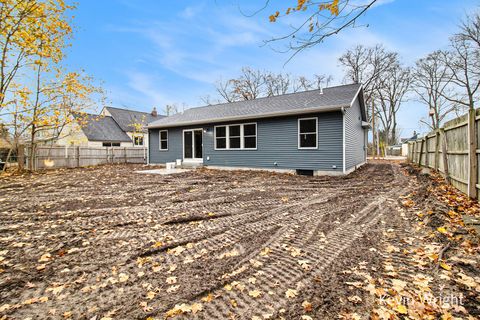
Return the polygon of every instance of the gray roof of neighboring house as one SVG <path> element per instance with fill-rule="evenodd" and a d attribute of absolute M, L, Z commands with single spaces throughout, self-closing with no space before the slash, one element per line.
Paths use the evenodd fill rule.
<path fill-rule="evenodd" d="M 103 116 L 88 114 L 77 114 L 73 116 L 80 122 L 81 128 L 83 132 L 87 137 L 89 141 L 121 142 L 130 142 L 132 141 L 129 137 L 119 126 L 112 117 L 108 116 Z"/>
<path fill-rule="evenodd" d="M 166 116 L 160 115 L 154 116 L 150 113 L 131 110 L 113 107 L 105 107 L 123 131 L 127 132 L 131 132 L 135 131 L 133 124 L 139 123 L 146 127 L 150 123 L 163 118 Z"/>
<path fill-rule="evenodd" d="M 166 117 L 149 124 L 148 128 L 157 128 L 209 123 L 270 117 L 313 112 L 320 112 L 338 110 L 343 107 L 349 107 L 357 95 L 361 90 L 361 84 L 351 84 L 332 87 L 323 89 L 323 93 L 319 90 L 314 90 L 287 94 L 251 100 L 220 104 L 188 109 L 181 113 Z M 366 112 L 362 104 L 362 114 Z"/>

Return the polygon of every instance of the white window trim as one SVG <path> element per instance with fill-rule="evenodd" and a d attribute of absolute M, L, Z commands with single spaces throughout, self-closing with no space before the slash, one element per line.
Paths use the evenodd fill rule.
<path fill-rule="evenodd" d="M 228 149 L 233 150 L 239 150 L 243 149 L 243 138 L 242 140 L 243 134 L 243 124 L 233 124 L 227 126 L 228 128 L 228 135 L 227 133 L 228 139 L 228 143 L 227 145 Z M 239 136 L 235 136 L 232 138 L 239 138 L 240 140 L 240 144 L 239 148 L 231 148 L 230 145 L 230 127 L 235 127 L 238 126 L 239 128 Z"/>
<path fill-rule="evenodd" d="M 182 158 L 184 162 L 193 163 L 202 163 L 203 161 L 203 153 L 204 151 L 203 146 L 204 136 L 203 132 L 203 128 L 195 128 L 191 129 L 186 129 L 182 130 Z M 195 158 L 195 146 L 196 146 L 194 138 L 194 132 L 197 131 L 201 131 L 202 133 L 202 158 Z M 185 132 L 192 132 L 192 158 L 186 158 L 185 155 Z"/>
<path fill-rule="evenodd" d="M 236 124 L 226 125 L 222 125 L 214 126 L 214 150 L 222 151 L 229 150 L 257 150 L 258 146 L 258 126 L 256 122 L 252 122 L 248 123 Z M 244 130 L 244 126 L 247 125 L 253 125 L 251 124 L 255 125 L 255 143 L 256 147 L 254 148 L 245 148 L 244 137 L 245 139 Z M 240 148 L 230 148 L 230 140 L 229 127 L 231 126 L 240 126 Z M 217 141 L 216 130 L 217 126 L 219 128 L 225 128 L 226 134 L 226 148 L 217 148 Z M 249 137 L 254 137 L 252 136 L 246 136 Z"/>
<path fill-rule="evenodd" d="M 168 151 L 169 147 L 169 135 L 168 130 L 160 130 L 159 133 L 159 151 Z M 162 139 L 161 138 L 161 134 L 162 132 L 166 132 L 167 136 L 167 137 L 166 141 L 165 139 L 162 140 L 168 142 L 167 143 L 167 147 L 166 149 L 162 149 L 161 145 Z"/>
<path fill-rule="evenodd" d="M 131 138 L 133 138 L 133 146 L 136 147 L 144 147 L 145 145 L 145 139 L 144 135 L 135 135 Z M 135 139 L 138 138 L 142 138 L 142 144 L 135 144 Z"/>
<path fill-rule="evenodd" d="M 299 150 L 313 150 L 318 149 L 318 117 L 310 117 L 306 118 L 299 118 L 297 122 L 297 141 L 298 145 L 297 146 Z M 316 134 L 315 144 L 316 142 L 315 147 L 301 147 L 300 140 L 300 122 L 303 120 L 312 120 L 315 119 L 316 127 L 315 125 L 316 129 L 315 136 Z"/>
<path fill-rule="evenodd" d="M 214 126 L 214 150 L 228 150 L 229 145 L 228 138 L 229 135 L 228 130 L 228 126 L 226 125 L 221 125 L 219 126 Z M 221 138 L 225 138 L 226 140 L 225 144 L 225 148 L 217 148 L 217 142 L 216 129 L 217 127 L 220 128 L 225 128 L 225 137 L 221 137 Z"/>

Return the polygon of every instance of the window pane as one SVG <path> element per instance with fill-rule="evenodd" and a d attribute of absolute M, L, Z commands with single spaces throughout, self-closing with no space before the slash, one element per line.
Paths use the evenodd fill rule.
<path fill-rule="evenodd" d="M 194 146 L 195 144 L 194 157 L 197 158 L 202 158 L 203 154 L 203 145 L 202 147 L 203 139 L 203 130 L 195 130 L 194 133 Z"/>
<path fill-rule="evenodd" d="M 244 136 L 252 136 L 256 135 L 256 125 L 254 124 L 247 124 L 249 125 L 244 125 Z"/>
<path fill-rule="evenodd" d="M 167 140 L 167 133 L 168 135 L 167 131 L 161 131 L 160 134 L 160 139 L 163 140 Z"/>
<path fill-rule="evenodd" d="M 102 145 L 104 147 L 111 147 L 111 143 L 103 142 Z"/>
<path fill-rule="evenodd" d="M 226 138 L 217 138 L 216 141 L 216 148 L 219 149 L 225 149 L 226 147 Z"/>
<path fill-rule="evenodd" d="M 300 137 L 300 147 L 304 148 L 305 147 L 312 147 L 312 148 L 316 147 L 316 143 L 317 135 L 315 134 L 301 134 Z"/>
<path fill-rule="evenodd" d="M 193 138 L 192 131 L 185 131 L 184 134 L 184 157 L 189 159 L 193 158 Z"/>
<path fill-rule="evenodd" d="M 234 138 L 230 138 L 230 148 L 240 148 L 240 137 L 236 137 Z"/>
<path fill-rule="evenodd" d="M 230 136 L 234 136 L 239 137 L 240 135 L 240 126 L 238 125 L 234 125 L 236 126 L 229 126 L 229 134 Z"/>
<path fill-rule="evenodd" d="M 244 147 L 247 148 L 256 148 L 256 137 L 245 137 L 244 140 Z"/>
<path fill-rule="evenodd" d="M 120 143 L 112 143 L 111 145 L 114 147 L 120 147 Z"/>
<path fill-rule="evenodd" d="M 216 137 L 226 137 L 226 127 L 216 127 Z"/>
<path fill-rule="evenodd" d="M 316 119 L 311 119 L 307 120 L 300 120 L 300 133 L 312 133 L 316 132 Z"/>
<path fill-rule="evenodd" d="M 164 141 L 161 141 L 160 146 L 161 144 L 161 150 L 166 150 L 168 149 L 168 145 L 166 140 L 162 140 Z"/>
<path fill-rule="evenodd" d="M 134 145 L 140 146 L 143 145 L 143 137 L 134 137 Z"/>

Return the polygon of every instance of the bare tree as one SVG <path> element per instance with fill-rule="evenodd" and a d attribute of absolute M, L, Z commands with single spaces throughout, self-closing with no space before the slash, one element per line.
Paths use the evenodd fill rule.
<path fill-rule="evenodd" d="M 255 70 L 248 67 L 242 67 L 242 75 L 237 79 L 230 80 L 233 85 L 234 92 L 244 100 L 252 100 L 260 97 L 266 93 L 264 93 L 265 79 L 265 73 L 259 70 Z"/>
<path fill-rule="evenodd" d="M 480 48 L 480 13 L 476 12 L 465 19 L 460 26 L 461 30 L 457 35 L 461 39 L 475 43 L 478 48 Z"/>
<path fill-rule="evenodd" d="M 480 47 L 478 37 L 480 30 L 478 22 L 478 15 L 466 19 L 460 32 L 451 37 L 450 42 L 450 50 L 443 54 L 443 61 L 451 74 L 451 82 L 459 92 L 454 95 L 445 95 L 444 97 L 453 103 L 465 106 L 468 110 L 468 143 L 469 159 L 468 182 L 468 195 L 473 198 L 477 198 L 477 193 L 476 186 L 478 173 L 476 152 L 477 148 L 476 109 L 476 101 L 479 97 L 480 79 Z"/>
<path fill-rule="evenodd" d="M 278 74 L 270 73 L 265 76 L 265 81 L 267 96 L 274 96 L 289 93 L 292 82 L 290 74 Z"/>
<path fill-rule="evenodd" d="M 216 89 L 217 93 L 220 97 L 220 98 L 226 102 L 233 102 L 239 100 L 238 95 L 232 87 L 232 80 L 225 81 L 221 80 L 220 80 L 216 82 Z"/>
<path fill-rule="evenodd" d="M 428 107 L 430 115 L 430 122 L 422 120 L 420 121 L 427 125 L 433 130 L 440 128 L 442 123 L 448 115 L 456 111 L 460 108 L 458 104 L 452 102 L 444 97 L 453 95 L 450 81 L 452 76 L 447 67 L 443 62 L 444 53 L 440 51 L 436 51 L 423 58 L 418 60 L 413 75 L 414 84 L 412 87 L 420 101 Z"/>
<path fill-rule="evenodd" d="M 166 116 L 171 116 L 169 115 L 177 114 L 179 111 L 178 105 L 174 103 L 175 104 L 169 104 L 165 106 L 164 112 Z"/>
<path fill-rule="evenodd" d="M 297 92 L 310 90 L 312 85 L 311 81 L 304 76 L 300 76 L 292 82 L 292 92 Z"/>
<path fill-rule="evenodd" d="M 312 81 L 312 87 L 316 89 L 321 89 L 329 86 L 333 80 L 333 76 L 329 75 L 320 75 L 316 74 L 315 73 L 314 78 Z"/>
<path fill-rule="evenodd" d="M 442 59 L 450 75 L 450 82 L 458 89 L 454 92 L 445 92 L 441 95 L 451 102 L 458 105 L 462 105 L 469 109 L 475 109 L 476 101 L 478 97 L 480 85 L 480 51 L 475 42 L 468 39 L 461 34 L 457 34 L 451 38 L 450 45 L 450 50 L 442 52 Z"/>
<path fill-rule="evenodd" d="M 394 52 L 389 52 L 381 45 L 377 45 L 374 47 L 366 47 L 362 45 L 357 45 L 357 46 L 349 50 L 340 57 L 339 60 L 345 71 L 345 81 L 357 83 L 361 83 L 363 86 L 365 100 L 367 107 L 371 106 L 374 95 L 378 90 L 381 84 L 381 79 L 385 79 L 385 74 L 398 62 L 398 54 Z M 370 108 L 367 108 L 368 117 L 371 118 L 372 114 Z"/>
<path fill-rule="evenodd" d="M 384 77 L 380 78 L 380 85 L 378 89 L 379 104 L 378 105 L 378 114 L 383 127 L 383 137 L 386 145 L 394 144 L 398 142 L 397 121 L 397 114 L 405 97 L 406 93 L 410 90 L 410 86 L 412 81 L 411 69 L 402 67 L 399 63 L 397 63 L 385 73 Z"/>
<path fill-rule="evenodd" d="M 303 76 L 294 79 L 290 74 L 275 73 L 243 67 L 241 75 L 237 78 L 231 79 L 227 81 L 218 81 L 216 84 L 216 90 L 221 100 L 225 102 L 230 102 L 256 99 L 262 97 L 266 97 L 321 88 L 329 85 L 333 78 L 331 75 L 314 75 L 313 80 Z M 201 98 L 207 104 L 211 104 L 212 100 L 210 96 Z"/>

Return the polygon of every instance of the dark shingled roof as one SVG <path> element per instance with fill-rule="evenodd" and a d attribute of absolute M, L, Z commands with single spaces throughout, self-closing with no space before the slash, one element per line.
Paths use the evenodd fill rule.
<path fill-rule="evenodd" d="M 149 128 L 157 128 L 196 124 L 213 123 L 217 122 L 239 120 L 261 118 L 312 112 L 320 112 L 338 110 L 343 107 L 349 107 L 359 92 L 360 92 L 361 84 L 350 84 L 333 87 L 323 89 L 323 93 L 319 90 L 313 90 L 251 100 L 220 104 L 202 107 L 188 109 L 181 113 L 166 117 L 149 124 Z"/>
<path fill-rule="evenodd" d="M 163 118 L 166 116 L 160 115 L 155 117 L 150 113 L 131 110 L 112 107 L 105 107 L 123 131 L 127 132 L 131 132 L 135 131 L 132 124 L 141 123 L 144 128 L 150 123 Z"/>
<path fill-rule="evenodd" d="M 80 122 L 81 128 L 83 132 L 87 137 L 89 141 L 121 142 L 130 142 L 132 141 L 129 137 L 119 126 L 112 117 L 108 116 L 103 116 L 88 114 L 77 114 L 73 116 Z"/>

